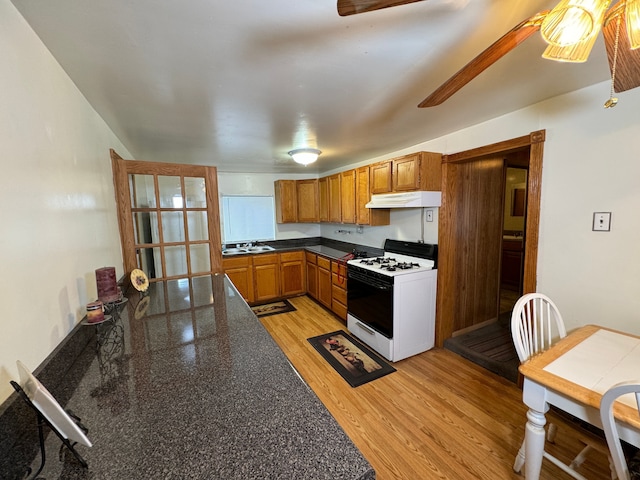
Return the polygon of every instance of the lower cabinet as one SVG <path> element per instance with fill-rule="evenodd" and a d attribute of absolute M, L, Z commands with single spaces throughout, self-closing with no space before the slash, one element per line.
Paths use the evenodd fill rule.
<path fill-rule="evenodd" d="M 308 295 L 317 300 L 318 294 L 318 285 L 317 262 L 316 254 L 305 252 L 306 268 L 306 281 L 307 285 L 306 290 Z"/>
<path fill-rule="evenodd" d="M 347 315 L 347 269 L 345 264 L 335 261 L 331 261 L 332 271 L 332 297 L 331 310 L 346 323 Z"/>
<path fill-rule="evenodd" d="M 331 310 L 332 298 L 332 290 L 331 267 L 331 261 L 325 257 L 319 256 L 317 257 L 318 291 L 317 300 L 322 304 Z"/>
<path fill-rule="evenodd" d="M 254 284 L 255 284 L 254 297 L 254 301 L 258 303 L 273 299 L 280 297 L 280 279 L 279 254 L 262 254 L 253 256 Z"/>
<path fill-rule="evenodd" d="M 253 264 L 250 256 L 242 256 L 240 257 L 223 258 L 222 264 L 224 271 L 247 303 L 252 303 L 254 299 Z"/>
<path fill-rule="evenodd" d="M 305 273 L 305 252 L 301 251 L 296 251 L 292 252 L 280 253 L 280 267 L 281 289 L 281 296 L 285 297 L 304 294 L 306 290 Z"/>

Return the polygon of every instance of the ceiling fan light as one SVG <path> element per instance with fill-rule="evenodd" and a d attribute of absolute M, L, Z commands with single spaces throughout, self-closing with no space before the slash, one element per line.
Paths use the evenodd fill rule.
<path fill-rule="evenodd" d="M 562 47 L 576 44 L 596 34 L 606 11 L 612 0 L 563 0 L 550 11 L 542 22 L 540 31 L 544 40 L 551 45 Z"/>
<path fill-rule="evenodd" d="M 572 45 L 564 46 L 548 45 L 542 55 L 543 58 L 561 62 L 580 63 L 586 62 L 594 45 L 597 38 L 597 33 L 596 35 L 592 35 L 581 41 Z M 599 31 L 600 27 L 596 29 Z"/>
<path fill-rule="evenodd" d="M 640 48 L 640 0 L 627 0 L 625 8 L 625 20 L 628 37 L 631 49 L 635 49 Z"/>
<path fill-rule="evenodd" d="M 295 162 L 306 166 L 316 161 L 318 157 L 322 152 L 320 150 L 312 148 L 300 148 L 289 151 L 288 154 L 292 157 Z"/>

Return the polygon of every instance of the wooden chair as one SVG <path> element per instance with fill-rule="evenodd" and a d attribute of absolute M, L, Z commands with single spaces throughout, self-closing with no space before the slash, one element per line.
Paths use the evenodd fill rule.
<path fill-rule="evenodd" d="M 511 332 L 515 348 L 521 363 L 525 362 L 532 356 L 549 348 L 557 339 L 566 337 L 566 329 L 561 315 L 555 303 L 548 297 L 541 293 L 530 293 L 522 296 L 514 306 L 511 319 Z M 574 470 L 583 463 L 592 448 L 607 454 L 607 448 L 604 442 L 592 433 L 585 431 L 577 431 L 577 436 L 585 446 L 572 461 L 568 466 L 545 451 L 544 456 L 566 472 L 575 478 L 584 478 Z M 525 462 L 525 442 L 523 441 L 514 463 L 513 470 L 519 473 Z M 554 443 L 557 430 L 556 424 L 548 423 L 546 440 Z"/>
<path fill-rule="evenodd" d="M 613 386 L 603 395 L 600 405 L 600 414 L 602 423 L 613 464 L 619 480 L 623 480 L 640 479 L 640 457 L 637 452 L 628 463 L 619 438 L 618 432 L 613 413 L 613 406 L 615 402 L 620 396 L 631 393 L 635 395 L 635 405 L 638 409 L 640 415 L 640 380 L 636 380 L 631 382 L 623 382 Z"/>

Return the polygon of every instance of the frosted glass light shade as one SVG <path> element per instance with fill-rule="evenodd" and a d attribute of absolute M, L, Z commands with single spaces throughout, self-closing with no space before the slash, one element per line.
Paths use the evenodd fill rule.
<path fill-rule="evenodd" d="M 598 36 L 597 32 L 601 31 L 598 25 L 596 34 L 591 35 L 585 39 L 574 44 L 565 46 L 548 45 L 542 55 L 543 58 L 562 62 L 579 63 L 586 62 Z"/>
<path fill-rule="evenodd" d="M 575 44 L 582 41 L 595 34 L 604 15 L 612 0 L 562 0 L 546 16 L 541 25 L 541 34 L 544 40 L 551 45 L 562 47 Z"/>
<path fill-rule="evenodd" d="M 625 8 L 625 17 L 627 33 L 631 48 L 632 49 L 640 48 L 640 0 L 627 0 Z"/>
<path fill-rule="evenodd" d="M 289 151 L 288 154 L 292 157 L 295 162 L 306 166 L 316 161 L 321 152 L 320 150 L 312 148 L 302 148 Z"/>

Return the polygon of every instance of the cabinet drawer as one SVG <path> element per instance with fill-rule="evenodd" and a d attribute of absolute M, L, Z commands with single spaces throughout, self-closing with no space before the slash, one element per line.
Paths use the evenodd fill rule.
<path fill-rule="evenodd" d="M 253 257 L 253 264 L 254 266 L 278 264 L 278 253 L 275 254 L 258 254 Z"/>
<path fill-rule="evenodd" d="M 347 315 L 347 307 L 343 304 L 339 302 L 335 301 L 335 299 L 333 300 L 331 310 L 339 317 L 344 321 L 346 321 Z"/>
<path fill-rule="evenodd" d="M 280 253 L 280 261 L 282 262 L 297 261 L 303 261 L 304 259 L 304 252 L 302 251 L 295 251 L 291 252 L 286 252 Z"/>
<path fill-rule="evenodd" d="M 331 264 L 330 260 L 324 257 L 318 256 L 317 259 L 317 265 L 321 268 L 328 270 L 330 270 L 331 266 Z"/>
<path fill-rule="evenodd" d="M 332 271 L 334 274 L 338 274 L 342 276 L 346 276 L 347 271 L 347 267 L 345 264 L 338 262 L 334 261 L 333 263 L 332 261 Z"/>
<path fill-rule="evenodd" d="M 347 294 L 345 289 L 340 287 L 336 285 L 332 285 L 332 299 L 334 302 L 337 301 L 345 305 L 347 304 Z"/>
<path fill-rule="evenodd" d="M 305 252 L 306 262 L 309 263 L 316 264 L 316 254 L 309 252 Z"/>
<path fill-rule="evenodd" d="M 337 273 L 333 273 L 332 276 L 332 284 L 346 290 L 347 286 L 347 279 L 346 275 L 338 275 Z"/>
<path fill-rule="evenodd" d="M 247 255 L 243 256 L 238 256 L 231 258 L 223 258 L 222 265 L 224 270 L 241 267 L 251 266 L 251 257 Z"/>

